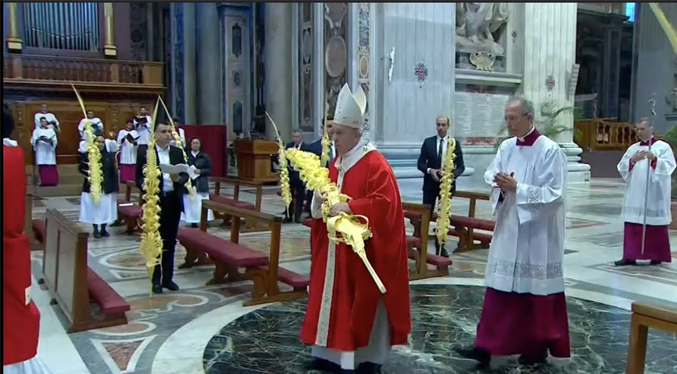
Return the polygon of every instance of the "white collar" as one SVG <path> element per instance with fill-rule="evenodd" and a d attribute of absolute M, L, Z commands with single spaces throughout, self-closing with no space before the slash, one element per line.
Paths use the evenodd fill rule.
<path fill-rule="evenodd" d="M 9 146 L 14 147 L 18 146 L 18 143 L 15 141 L 9 138 L 3 138 L 3 145 L 5 146 Z"/>
<path fill-rule="evenodd" d="M 530 130 L 522 137 L 518 137 L 518 139 L 520 142 L 524 142 L 526 137 L 527 137 L 532 133 L 534 132 L 535 128 L 533 125 Z"/>
<path fill-rule="evenodd" d="M 163 148 L 156 144 L 155 146 L 157 150 L 165 152 L 168 152 L 171 146 L 171 144 L 167 144 L 166 148 Z"/>
<path fill-rule="evenodd" d="M 438 135 L 436 135 L 437 141 L 439 142 L 441 140 L 447 141 L 449 137 L 449 134 L 446 135 L 446 136 L 442 138 Z"/>
<path fill-rule="evenodd" d="M 376 149 L 374 145 L 369 141 L 365 139 L 360 139 L 356 146 L 355 146 L 348 152 L 344 155 L 339 157 L 338 158 L 334 166 L 339 170 L 339 173 L 345 173 L 368 153 Z"/>

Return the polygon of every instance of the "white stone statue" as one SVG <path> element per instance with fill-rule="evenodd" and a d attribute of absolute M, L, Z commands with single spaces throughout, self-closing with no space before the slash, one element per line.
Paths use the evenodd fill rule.
<path fill-rule="evenodd" d="M 458 52 L 466 52 L 470 53 L 479 52 L 486 52 L 498 56 L 504 55 L 504 48 L 497 41 L 503 28 L 507 23 L 509 14 L 508 7 L 508 3 L 469 3 L 457 3 L 456 10 L 456 47 Z"/>

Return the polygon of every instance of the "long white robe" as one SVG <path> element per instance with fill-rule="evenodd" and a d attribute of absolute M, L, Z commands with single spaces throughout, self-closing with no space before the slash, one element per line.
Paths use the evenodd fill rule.
<path fill-rule="evenodd" d="M 56 165 L 56 149 L 58 141 L 55 130 L 50 127 L 48 128 L 39 128 L 34 130 L 31 141 L 32 146 L 36 153 L 35 165 Z M 53 143 L 49 144 L 38 140 L 42 136 L 53 139 Z"/>
<path fill-rule="evenodd" d="M 81 139 L 84 139 L 84 131 L 87 119 L 88 120 L 89 120 L 92 126 L 94 133 L 98 131 L 102 133 L 103 133 L 104 129 L 104 126 L 101 119 L 97 117 L 95 117 L 90 119 L 86 118 L 83 118 L 80 122 L 78 126 L 78 129 L 80 136 Z"/>
<path fill-rule="evenodd" d="M 528 293 L 536 295 L 546 295 L 563 292 L 564 286 L 562 263 L 563 259 L 566 212 L 566 158 L 559 145 L 541 134 L 532 146 L 517 146 L 517 138 L 506 139 L 501 145 L 494 160 L 485 173 L 485 181 L 492 186 L 491 202 L 496 220 L 496 225 L 490 248 L 485 278 L 487 287 L 506 292 Z M 513 174 L 518 183 L 517 192 L 505 192 L 503 202 L 499 201 L 501 193 L 493 181 L 498 172 Z"/>
<path fill-rule="evenodd" d="M 622 216 L 625 222 L 640 224 L 644 224 L 644 217 L 646 213 L 646 225 L 661 226 L 669 225 L 672 221 L 671 210 L 671 176 L 676 167 L 675 157 L 670 145 L 658 139 L 651 147 L 651 152 L 657 156 L 655 169 L 651 167 L 651 161 L 647 159 L 638 160 L 630 170 L 632 156 L 638 152 L 649 150 L 648 144 L 644 146 L 639 142 L 630 146 L 618 164 L 617 168 L 622 177 L 627 182 Z"/>
<path fill-rule="evenodd" d="M 136 118 L 133 119 L 133 124 L 138 134 L 139 138 L 137 142 L 138 145 L 147 145 L 150 139 L 152 126 L 152 120 L 151 116 L 146 115 L 147 122 L 143 124 L 139 124 L 136 120 Z"/>
<path fill-rule="evenodd" d="M 35 114 L 34 119 L 35 125 L 35 129 L 39 129 L 40 127 L 40 119 L 41 117 L 45 117 L 48 123 L 51 122 L 56 122 L 58 126 L 60 124 L 55 115 L 50 112 L 46 113 L 39 112 Z M 49 127 L 53 127 L 50 124 Z"/>
<path fill-rule="evenodd" d="M 117 194 L 115 193 L 108 194 L 102 193 L 98 204 L 95 204 L 90 193 L 82 192 L 81 195 L 81 200 L 79 221 L 83 223 L 96 224 L 110 224 L 116 221 L 118 216 L 117 213 L 118 206 L 117 201 Z M 109 139 L 105 139 L 105 146 L 108 152 L 113 153 L 118 151 L 118 143 Z M 80 144 L 80 151 L 84 150 L 86 153 L 86 143 L 82 142 Z"/>
<path fill-rule="evenodd" d="M 19 363 L 8 365 L 3 366 L 3 374 L 51 374 L 52 372 L 44 365 L 40 359 L 39 360 L 37 356 L 27 360 Z"/>
<path fill-rule="evenodd" d="M 131 143 L 125 138 L 129 133 L 134 138 L 140 137 L 138 133 L 135 129 L 130 131 L 124 129 L 119 131 L 117 141 L 120 147 L 120 164 L 127 165 L 136 165 L 137 148 L 138 146 Z"/>

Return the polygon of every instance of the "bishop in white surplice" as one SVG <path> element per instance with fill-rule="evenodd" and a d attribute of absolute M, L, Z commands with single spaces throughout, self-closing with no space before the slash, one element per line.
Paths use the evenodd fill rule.
<path fill-rule="evenodd" d="M 568 318 L 564 293 L 563 262 L 566 213 L 566 157 L 557 143 L 542 135 L 533 126 L 534 106 L 526 99 L 517 98 L 509 101 L 506 110 L 507 126 L 515 136 L 502 142 L 493 161 L 485 173 L 485 181 L 492 187 L 491 202 L 496 222 L 485 275 L 487 290 L 474 346 L 456 349 L 462 356 L 480 361 L 480 366 L 487 367 L 492 355 L 503 356 L 521 354 L 520 361 L 526 364 L 544 362 L 549 353 L 557 357 L 570 357 Z"/>
<path fill-rule="evenodd" d="M 676 166 L 674 153 L 669 144 L 654 137 L 649 119 L 642 119 L 637 125 L 637 134 L 641 141 L 630 146 L 620 161 L 617 167 L 619 172 L 626 183 L 626 190 L 622 215 L 624 222 L 624 235 L 623 256 L 621 260 L 615 262 L 615 266 L 635 265 L 637 260 L 650 260 L 653 266 L 665 262 L 671 262 L 670 240 L 668 226 L 672 222 L 671 211 L 671 176 Z M 642 237 L 646 239 L 643 247 L 642 243 Z"/>

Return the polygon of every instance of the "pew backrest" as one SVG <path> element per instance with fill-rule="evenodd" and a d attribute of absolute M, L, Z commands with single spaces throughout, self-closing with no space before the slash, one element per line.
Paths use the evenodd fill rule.
<path fill-rule="evenodd" d="M 261 206 L 263 187 L 265 183 L 258 181 L 247 181 L 234 178 L 222 177 L 209 177 L 214 183 L 215 195 L 220 195 L 221 184 L 233 186 L 233 200 L 239 200 L 240 187 L 245 187 L 254 188 L 256 192 L 256 196 L 255 205 L 257 211 L 261 211 Z"/>

